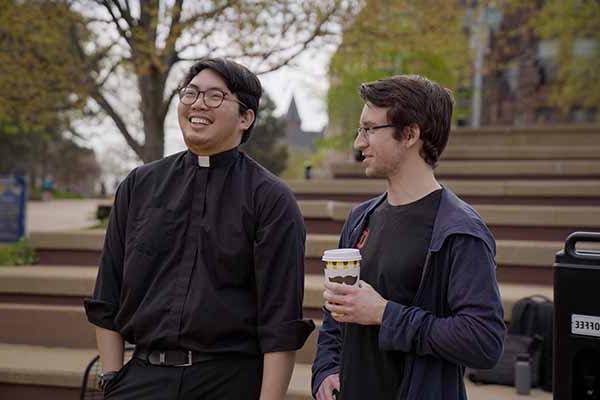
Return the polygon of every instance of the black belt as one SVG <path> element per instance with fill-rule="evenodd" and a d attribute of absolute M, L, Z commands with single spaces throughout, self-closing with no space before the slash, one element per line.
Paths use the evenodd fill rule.
<path fill-rule="evenodd" d="M 152 365 L 176 367 L 186 367 L 199 362 L 207 361 L 222 358 L 222 356 L 190 350 L 152 350 L 136 348 L 133 354 L 133 357 L 146 361 Z"/>

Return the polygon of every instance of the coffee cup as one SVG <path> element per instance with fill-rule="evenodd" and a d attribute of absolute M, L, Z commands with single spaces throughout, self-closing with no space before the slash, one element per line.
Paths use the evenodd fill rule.
<path fill-rule="evenodd" d="M 325 276 L 327 281 L 353 286 L 357 286 L 360 278 L 360 262 L 362 258 L 359 250 L 354 248 L 343 248 L 339 249 L 326 250 L 321 258 L 325 263 Z"/>

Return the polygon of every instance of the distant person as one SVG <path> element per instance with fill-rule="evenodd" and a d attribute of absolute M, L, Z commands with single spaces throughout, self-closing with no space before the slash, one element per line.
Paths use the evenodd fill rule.
<path fill-rule="evenodd" d="M 307 161 L 304 162 L 304 179 L 306 180 L 310 180 L 312 176 L 312 166 L 311 162 L 307 160 Z"/>
<path fill-rule="evenodd" d="M 113 193 L 116 194 L 118 188 L 122 180 L 120 177 L 118 177 L 114 179 L 113 186 Z"/>
<path fill-rule="evenodd" d="M 104 182 L 102 180 L 100 183 L 100 196 L 103 198 L 105 198 L 107 194 L 106 186 Z"/>
<path fill-rule="evenodd" d="M 463 378 L 464 367 L 492 368 L 502 353 L 505 331 L 502 306 L 495 274 L 495 240 L 475 210 L 438 182 L 434 175 L 434 169 L 448 141 L 453 104 L 450 92 L 424 77 L 401 75 L 362 85 L 359 91 L 364 103 L 354 146 L 363 155 L 366 176 L 386 180 L 386 192 L 353 208 L 341 233 L 340 248 L 359 247 L 362 256 L 359 287 L 326 282 L 324 296 L 326 302 L 312 377 L 312 391 L 317 400 L 330 400 L 338 393 L 337 400 L 461 400 L 467 398 Z"/>
<path fill-rule="evenodd" d="M 41 188 L 42 194 L 42 200 L 45 201 L 51 200 L 53 196 L 54 190 L 54 182 L 52 178 L 52 176 L 48 175 L 46 176 L 45 176 L 42 182 Z"/>
<path fill-rule="evenodd" d="M 96 327 L 97 342 L 103 368 L 100 380 L 106 400 L 119 399 L 284 400 L 294 364 L 294 352 L 302 346 L 315 325 L 302 316 L 304 273 L 305 226 L 293 193 L 283 182 L 238 149 L 239 144 L 248 140 L 257 115 L 262 89 L 257 76 L 241 65 L 225 59 L 202 59 L 190 68 L 179 90 L 178 119 L 187 150 L 134 169 L 119 186 L 110 219 L 93 297 L 84 301 L 88 318 Z M 137 345 L 131 361 L 123 367 L 123 340 Z"/>

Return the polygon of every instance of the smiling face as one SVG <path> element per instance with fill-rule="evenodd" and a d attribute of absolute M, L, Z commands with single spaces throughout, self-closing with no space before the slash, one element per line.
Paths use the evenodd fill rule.
<path fill-rule="evenodd" d="M 181 129 L 186 146 L 197 155 L 213 155 L 237 147 L 240 143 L 243 131 L 251 125 L 254 119 L 254 113 L 251 109 L 240 115 L 240 105 L 235 101 L 236 97 L 231 93 L 222 77 L 211 69 L 203 69 L 189 82 L 188 86 L 194 87 L 201 91 L 205 91 L 209 89 L 218 89 L 227 94 L 224 101 L 218 108 L 208 108 L 204 102 L 201 94 L 192 105 L 185 105 L 180 101 L 177 108 L 179 125 Z"/>
<path fill-rule="evenodd" d="M 407 151 L 402 142 L 395 139 L 393 135 L 396 127 L 389 127 L 372 131 L 372 133 L 367 133 L 367 138 L 363 138 L 361 135 L 357 136 L 354 142 L 354 147 L 362 152 L 364 156 L 363 164 L 365 167 L 365 174 L 370 177 L 387 178 L 396 174 L 400 171 L 405 160 Z M 375 126 L 388 124 L 387 114 L 388 108 L 377 107 L 368 102 L 363 108 L 360 119 L 360 126 L 366 128 Z"/>

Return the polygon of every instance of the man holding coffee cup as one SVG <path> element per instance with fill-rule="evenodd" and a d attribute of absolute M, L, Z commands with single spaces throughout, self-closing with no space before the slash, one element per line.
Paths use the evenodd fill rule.
<path fill-rule="evenodd" d="M 434 82 L 419 76 L 401 75 L 361 85 L 360 94 L 365 103 L 353 147 L 362 152 L 367 176 L 386 179 L 387 192 L 353 208 L 342 230 L 339 248 L 359 248 L 361 254 L 360 281 L 354 286 L 326 279 L 325 306 L 322 326 L 319 333 L 317 354 L 313 367 L 312 391 L 317 400 L 343 399 L 466 400 L 463 376 L 464 367 L 491 368 L 501 356 L 505 331 L 502 306 L 495 276 L 495 240 L 475 210 L 436 181 L 434 169 L 448 141 L 453 103 L 451 93 Z"/>

